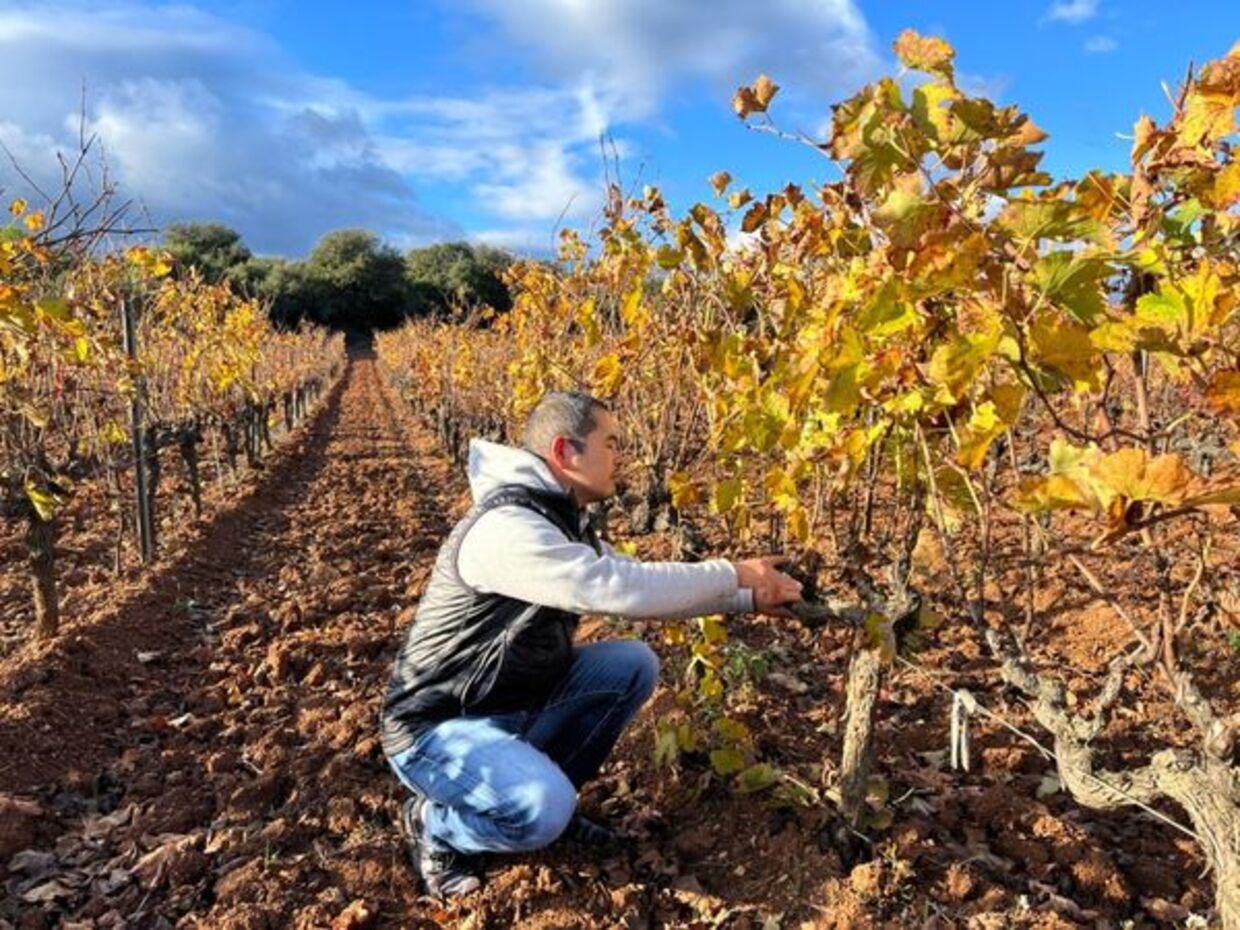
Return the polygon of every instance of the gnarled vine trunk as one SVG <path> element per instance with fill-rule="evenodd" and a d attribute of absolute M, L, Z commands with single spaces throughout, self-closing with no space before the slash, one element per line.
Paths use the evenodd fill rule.
<path fill-rule="evenodd" d="M 37 514 L 31 513 L 28 519 L 25 539 L 31 573 L 35 611 L 35 629 L 37 638 L 50 638 L 58 633 L 59 619 L 58 595 L 55 574 L 55 527 L 53 521 L 44 521 Z"/>
<path fill-rule="evenodd" d="M 1183 749 L 1166 749 L 1155 754 L 1147 765 L 1120 771 L 1094 770 L 1092 739 L 1100 733 L 1106 716 L 1100 715 L 1088 720 L 1069 713 L 1063 684 L 1043 678 L 1034 672 L 1014 642 L 993 630 L 987 638 L 993 653 L 1000 659 L 1003 678 L 1032 698 L 1031 708 L 1038 722 L 1053 735 L 1058 775 L 1066 791 L 1080 804 L 1094 809 L 1109 810 L 1138 805 L 1151 805 L 1161 800 L 1171 800 L 1187 813 L 1215 880 L 1217 914 L 1221 930 L 1240 930 L 1240 769 L 1235 764 L 1233 743 L 1221 740 L 1209 742 L 1205 752 Z"/>
<path fill-rule="evenodd" d="M 840 779 L 841 811 L 848 823 L 855 829 L 863 828 L 866 809 L 866 799 L 873 762 L 874 712 L 882 682 L 883 662 L 878 650 L 859 642 L 850 662 L 847 677 L 843 744 Z"/>

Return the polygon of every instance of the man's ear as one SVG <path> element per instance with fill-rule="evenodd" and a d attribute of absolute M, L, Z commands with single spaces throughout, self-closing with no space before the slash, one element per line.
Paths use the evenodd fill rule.
<path fill-rule="evenodd" d="M 576 451 L 573 446 L 569 438 L 561 435 L 554 438 L 551 445 L 550 451 L 552 460 L 559 468 L 564 469 L 568 463 L 568 457 Z"/>

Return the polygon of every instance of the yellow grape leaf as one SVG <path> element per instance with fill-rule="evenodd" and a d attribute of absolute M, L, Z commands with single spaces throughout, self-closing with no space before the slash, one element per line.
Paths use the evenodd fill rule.
<path fill-rule="evenodd" d="M 757 230 L 768 217 L 768 211 L 765 202 L 761 201 L 755 201 L 742 219 L 741 230 L 746 233 L 751 233 Z"/>
<path fill-rule="evenodd" d="M 1062 374 L 1071 380 L 1077 391 L 1099 387 L 1102 371 L 1097 359 L 1097 351 L 1091 340 L 1089 330 L 1079 324 L 1060 318 L 1056 313 L 1040 313 L 1029 332 L 1030 354 L 1034 363 Z"/>
<path fill-rule="evenodd" d="M 1205 394 L 1206 404 L 1215 412 L 1221 414 L 1240 414 L 1240 371 L 1225 371 L 1215 373 L 1206 389 Z"/>
<path fill-rule="evenodd" d="M 1240 506 L 1240 487 L 1233 487 L 1212 491 L 1189 498 L 1183 501 L 1183 505 L 1189 507 L 1224 506 Z"/>
<path fill-rule="evenodd" d="M 1235 111 L 1240 102 L 1240 56 L 1230 54 L 1224 58 L 1214 61 L 1204 66 L 1185 98 L 1179 134 L 1181 141 L 1188 146 L 1210 145 L 1236 132 Z"/>
<path fill-rule="evenodd" d="M 1053 474 L 1045 477 L 1021 479 L 1014 503 L 1018 510 L 1036 513 L 1067 509 L 1095 509 L 1096 500 L 1090 492 L 1082 489 L 1078 483 L 1068 476 Z"/>
<path fill-rule="evenodd" d="M 761 109 L 751 88 L 747 86 L 741 86 L 735 93 L 732 100 L 733 109 L 741 119 L 747 119 L 753 112 L 761 112 Z"/>
<path fill-rule="evenodd" d="M 627 326 L 636 329 L 642 328 L 649 320 L 649 311 L 644 305 L 642 299 L 643 295 L 641 287 L 637 287 L 624 295 L 621 304 L 621 316 Z"/>
<path fill-rule="evenodd" d="M 947 105 L 961 95 L 953 86 L 936 81 L 932 81 L 919 86 L 913 93 L 912 115 L 918 126 L 924 133 L 946 145 L 957 144 L 960 140 L 957 136 L 963 124 L 958 121 Z"/>
<path fill-rule="evenodd" d="M 948 80 L 952 79 L 954 71 L 953 64 L 955 50 L 949 43 L 940 38 L 923 36 L 914 29 L 905 29 L 893 44 L 894 51 L 902 64 L 911 69 L 940 75 Z"/>
<path fill-rule="evenodd" d="M 790 511 L 799 505 L 799 497 L 796 485 L 792 478 L 782 469 L 777 467 L 771 469 L 765 477 L 764 485 L 769 498 L 774 505 L 782 511 Z"/>
<path fill-rule="evenodd" d="M 10 214 L 14 217 L 17 217 L 25 213 L 28 207 L 27 201 L 21 198 L 16 198 L 11 202 L 9 210 Z"/>
<path fill-rule="evenodd" d="M 953 400 L 961 396 L 963 392 L 996 349 L 1000 335 L 996 333 L 960 334 L 935 350 L 927 366 L 927 376 L 934 383 L 941 386 Z"/>
<path fill-rule="evenodd" d="M 728 634 L 726 626 L 722 617 L 718 615 L 705 616 L 698 621 L 704 640 L 711 645 L 719 645 L 728 641 Z"/>
<path fill-rule="evenodd" d="M 1162 135 L 1157 125 L 1150 116 L 1143 114 L 1134 125 L 1133 136 L 1134 141 L 1130 156 L 1134 164 L 1140 162 L 1151 149 Z"/>
<path fill-rule="evenodd" d="M 731 209 L 739 209 L 749 203 L 753 198 L 749 190 L 745 189 L 740 191 L 735 191 L 729 194 L 727 200 L 728 204 Z"/>
<path fill-rule="evenodd" d="M 662 625 L 662 639 L 664 644 L 672 647 L 685 645 L 688 641 L 688 635 L 683 625 L 678 623 L 670 623 Z"/>
<path fill-rule="evenodd" d="M 1099 457 L 1099 450 L 1093 445 L 1078 447 L 1062 439 L 1056 438 L 1051 441 L 1048 456 L 1049 469 L 1053 474 L 1076 475 L 1087 475 L 1089 470 Z"/>
<path fill-rule="evenodd" d="M 752 737 L 748 727 L 744 723 L 729 717 L 720 717 L 715 720 L 713 727 L 717 734 L 726 741 L 734 745 L 746 745 L 751 741 Z"/>
<path fill-rule="evenodd" d="M 811 530 L 809 516 L 805 508 L 799 506 L 787 514 L 787 529 L 790 536 L 803 545 L 809 541 Z"/>
<path fill-rule="evenodd" d="M 719 514 L 725 514 L 731 511 L 737 504 L 741 496 L 742 488 L 740 478 L 730 478 L 717 483 L 714 490 L 712 502 L 712 509 Z"/>
<path fill-rule="evenodd" d="M 1170 453 L 1150 459 L 1143 448 L 1124 448 L 1101 457 L 1093 467 L 1092 472 L 1096 481 L 1113 494 L 1131 501 L 1148 500 L 1175 506 L 1183 500 L 1193 475 L 1176 454 Z"/>
<path fill-rule="evenodd" d="M 722 196 L 724 192 L 732 181 L 732 177 L 728 171 L 719 171 L 711 176 L 710 182 L 717 196 Z"/>
<path fill-rule="evenodd" d="M 1209 206 L 1217 210 L 1226 210 L 1240 202 L 1240 162 L 1233 161 L 1228 163 L 1216 173 L 1209 188 L 1203 192 L 1202 199 L 1208 201 Z"/>
<path fill-rule="evenodd" d="M 107 443 L 115 445 L 122 444 L 128 441 L 128 435 L 124 429 L 114 421 L 109 421 L 102 431 L 102 436 Z"/>
<path fill-rule="evenodd" d="M 757 100 L 761 107 L 765 110 L 769 105 L 779 90 L 779 85 L 775 84 L 766 74 L 760 74 L 758 78 L 752 86 L 753 91 Z"/>
<path fill-rule="evenodd" d="M 1032 271 L 1031 279 L 1046 300 L 1062 307 L 1078 322 L 1090 325 L 1105 311 L 1104 286 L 1110 269 L 1103 260 L 1081 255 L 1079 251 L 1057 250 L 1038 258 Z"/>
<path fill-rule="evenodd" d="M 699 690 L 703 697 L 709 700 L 716 700 L 722 696 L 724 690 L 722 682 L 714 671 L 710 669 L 702 678 L 699 684 Z"/>
<path fill-rule="evenodd" d="M 44 522 L 50 521 L 55 517 L 60 501 L 56 496 L 39 488 L 33 481 L 28 479 L 25 483 L 25 491 L 40 520 Z"/>
<path fill-rule="evenodd" d="M 755 763 L 738 774 L 736 780 L 737 789 L 744 794 L 755 793 L 763 790 L 775 784 L 779 779 L 778 772 L 768 763 Z"/>
<path fill-rule="evenodd" d="M 961 436 L 961 446 L 956 458 L 957 463 L 970 470 L 980 467 L 990 446 L 1001 435 L 1016 421 L 1025 392 L 1022 386 L 1011 384 L 997 385 L 992 392 L 993 400 L 986 401 L 976 407 Z"/>
<path fill-rule="evenodd" d="M 693 481 L 689 473 L 685 471 L 678 471 L 670 474 L 667 479 L 668 489 L 671 495 L 672 503 L 678 510 L 682 510 L 699 502 L 702 496 L 698 487 Z"/>
<path fill-rule="evenodd" d="M 664 270 L 672 270 L 676 268 L 684 261 L 685 253 L 678 249 L 668 246 L 662 246 L 656 252 L 656 261 L 660 268 Z"/>
<path fill-rule="evenodd" d="M 602 397 L 608 397 L 613 395 L 619 387 L 623 377 L 623 369 L 620 361 L 615 352 L 602 357 L 596 362 L 592 375 L 592 385 L 595 394 Z"/>
<path fill-rule="evenodd" d="M 1016 126 L 1016 131 L 1011 138 L 1014 143 L 1023 147 L 1039 144 L 1049 138 L 1049 133 L 1039 127 L 1027 116 L 1023 116 Z"/>
<path fill-rule="evenodd" d="M 29 232 L 37 232 L 44 227 L 44 214 L 41 210 L 31 212 L 24 217 L 23 221 L 26 227 Z"/>
<path fill-rule="evenodd" d="M 739 88 L 734 96 L 732 101 L 734 110 L 743 120 L 752 114 L 765 112 L 780 88 L 766 75 L 762 73 L 752 85 Z"/>
<path fill-rule="evenodd" d="M 716 774 L 724 777 L 742 770 L 745 766 L 745 758 L 742 752 L 734 748 L 714 749 L 710 753 L 711 765 Z"/>
<path fill-rule="evenodd" d="M 697 731 L 688 724 L 680 724 L 675 731 L 677 747 L 684 752 L 692 752 L 696 751 L 699 745 L 699 741 Z"/>

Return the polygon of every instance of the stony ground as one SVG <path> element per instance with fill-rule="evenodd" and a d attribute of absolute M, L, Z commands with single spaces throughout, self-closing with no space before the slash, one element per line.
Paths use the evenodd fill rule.
<path fill-rule="evenodd" d="M 446 529 L 468 502 L 464 476 L 438 457 L 432 438 L 408 416 L 370 358 L 358 355 L 319 409 L 238 492 L 213 496 L 206 521 L 170 520 L 167 551 L 153 570 L 112 576 L 107 534 L 72 516 L 66 531 L 65 634 L 50 644 L 15 644 L 26 616 L 16 538 L 1 541 L 6 575 L 0 582 L 0 634 L 8 631 L 8 655 L 0 661 L 0 928 L 183 927 L 221 928 L 506 927 L 1101 927 L 1177 925 L 1208 908 L 1211 891 L 1193 843 L 1145 817 L 1083 813 L 1057 790 L 1038 751 L 991 724 L 975 727 L 973 771 L 946 768 L 946 695 L 911 670 L 895 673 L 880 705 L 880 768 L 889 778 L 893 826 L 874 835 L 860 858 L 837 847 L 830 805 L 774 810 L 765 795 L 736 795 L 710 776 L 706 760 L 689 756 L 678 771 L 653 766 L 652 721 L 670 709 L 684 649 L 666 644 L 658 624 L 624 624 L 622 634 L 644 636 L 665 653 L 665 684 L 582 805 L 634 833 L 633 848 L 606 858 L 568 847 L 494 863 L 486 890 L 452 909 L 419 897 L 394 825 L 403 795 L 378 750 L 375 718 L 392 656 Z M 769 668 L 763 685 L 745 691 L 735 712 L 753 728 L 764 756 L 815 789 L 829 782 L 838 753 L 839 683 L 849 643 L 844 631 L 810 631 L 788 621 L 735 622 L 732 636 Z M 1066 588 L 1045 595 L 1061 658 L 1097 666 L 1117 631 L 1098 605 Z M 1017 717 L 1020 708 L 982 676 L 981 649 L 966 633 L 948 630 L 922 660 Z M 594 620 L 585 636 L 616 635 L 615 627 Z M 1227 658 L 1219 675 L 1236 681 L 1236 662 Z"/>

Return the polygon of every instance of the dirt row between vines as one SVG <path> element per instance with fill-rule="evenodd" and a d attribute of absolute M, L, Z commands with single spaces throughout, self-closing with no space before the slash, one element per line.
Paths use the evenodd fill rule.
<path fill-rule="evenodd" d="M 834 823 L 825 808 L 770 811 L 761 796 L 738 796 L 706 776 L 710 764 L 692 755 L 678 774 L 653 768 L 652 720 L 670 708 L 682 659 L 665 648 L 665 686 L 583 804 L 639 836 L 633 849 L 604 859 L 572 847 L 496 862 L 486 891 L 448 910 L 417 896 L 394 825 L 403 795 L 378 750 L 375 717 L 392 656 L 446 529 L 467 503 L 464 476 L 441 459 L 431 436 L 412 421 L 369 357 L 358 355 L 316 415 L 289 438 L 245 497 L 220 511 L 196 537 L 141 584 L 121 589 L 50 646 L 18 648 L 0 667 L 0 928 L 87 927 L 334 928 L 449 926 L 623 927 L 928 926 L 1155 926 L 1206 908 L 1210 895 L 1191 845 L 1132 815 L 1086 816 L 1059 794 L 1039 792 L 1047 768 L 1035 752 L 990 726 L 974 734 L 979 770 L 961 777 L 943 769 L 944 698 L 914 676 L 901 675 L 883 697 L 880 769 L 890 776 L 896 823 L 857 864 L 832 845 Z M 778 672 L 736 710 L 755 732 L 761 754 L 815 785 L 837 752 L 839 675 L 848 649 L 846 634 L 746 620 L 734 632 Z M 926 661 L 953 658 L 968 683 L 978 644 L 948 638 Z M 635 623 L 620 630 L 659 643 L 659 625 Z M 596 621 L 587 635 L 616 635 Z"/>

